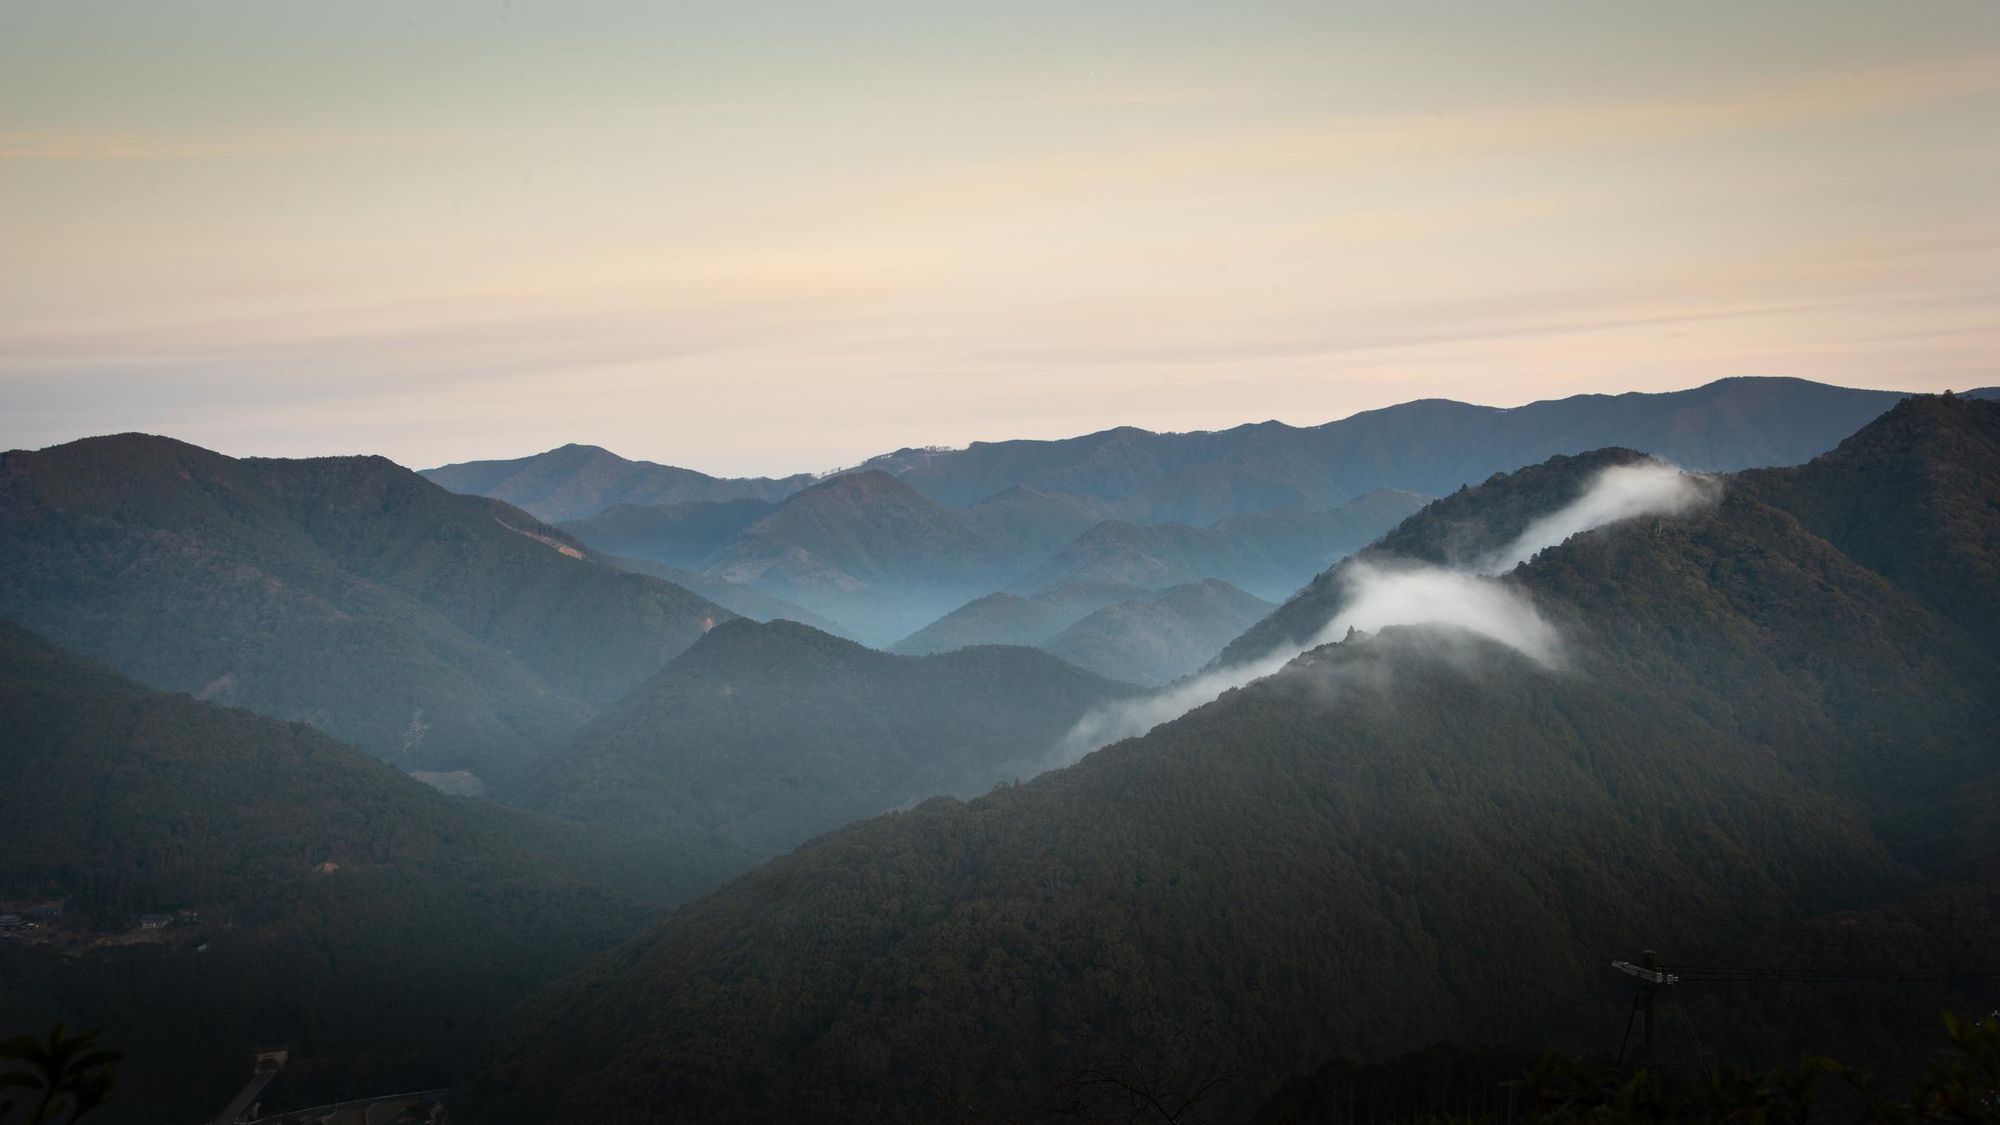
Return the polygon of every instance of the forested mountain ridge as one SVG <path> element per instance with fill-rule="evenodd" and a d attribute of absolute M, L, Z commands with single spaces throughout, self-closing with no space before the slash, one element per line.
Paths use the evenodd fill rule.
<path fill-rule="evenodd" d="M 206 1118 L 242 1083 L 252 1044 L 291 1043 L 290 1093 L 311 1099 L 380 1082 L 420 1086 L 444 1082 L 490 1018 L 529 988 L 743 865 L 728 847 L 688 838 L 635 838 L 438 793 L 314 729 L 143 688 L 0 620 L 0 901 L 62 901 L 55 942 L 0 941 L 0 991 L 13 1026 L 94 1026 L 125 1052 L 118 1097 L 102 1115 L 107 1122 Z M 133 939 L 142 912 L 195 912 L 144 940 Z"/>
<path fill-rule="evenodd" d="M 519 797 L 524 804 L 594 822 L 722 837 L 760 855 L 776 854 L 826 830 L 935 794 L 975 795 L 1034 770 L 1065 731 L 1091 707 L 1137 691 L 1028 648 L 984 647 L 925 657 L 889 655 L 786 620 L 762 624 L 738 619 L 712 632 L 646 684 L 612 707 L 523 780 Z"/>
<path fill-rule="evenodd" d="M 567 737 L 598 707 L 637 685 L 729 612 L 668 582 L 603 566 L 562 533 L 496 500 L 455 495 L 381 458 L 233 459 L 166 438 L 129 434 L 0 455 L 0 613 L 150 685 L 308 721 L 406 767 L 504 772 Z"/>
<path fill-rule="evenodd" d="M 1858 562 L 1790 513 L 1807 502 L 1768 477 L 1725 479 L 1720 500 L 1682 516 L 1624 521 L 1571 537 L 1496 581 L 1558 625 L 1568 656 L 1555 671 L 1502 646 L 1433 628 L 1395 628 L 1307 652 L 1285 670 L 1060 771 L 968 803 L 941 800 L 825 836 L 699 902 L 523 1006 L 467 1107 L 477 1121 L 638 1121 L 660 1105 L 699 1120 L 923 1120 L 950 1104 L 999 1121 L 1089 1116 L 1138 1071 L 1197 1086 L 1227 1076 L 1205 1119 L 1228 1120 L 1330 1055 L 1369 1059 L 1449 1037 L 1606 1048 L 1626 1014 L 1602 964 L 1648 946 L 1690 963 L 1751 963 L 1797 947 L 1796 919 L 1838 910 L 1883 911 L 1994 855 L 1993 839 L 1924 831 L 1939 797 L 1978 804 L 2000 794 L 1994 662 L 1965 627 L 1890 573 Z M 1964 995 L 1907 988 L 1860 998 L 1787 994 L 1781 1020 L 1742 1011 L 1710 1031 L 1727 1050 L 1839 1049 L 1850 1001 L 1911 1022 Z M 1954 427 L 2000 434 L 2000 409 L 1956 400 L 1918 400 L 1855 438 L 1919 460 Z M 1945 951 L 1980 946 L 1914 940 L 1825 951 L 1829 963 L 1891 951 L 1901 968 L 1939 970 Z M 1538 511 L 1526 498 L 1583 470 L 1573 463 L 1516 483 L 1516 513 L 1485 528 L 1503 544 Z M 1487 490 L 1506 502 L 1506 478 L 1467 491 L 1445 515 L 1474 517 Z M 1951 534 L 1913 540 L 1978 555 L 1977 537 Z M 1945 512 L 1889 489 L 1866 503 Z M 1451 544 L 1441 519 L 1413 543 Z M 1976 483 L 1988 469 L 1972 463 L 1947 475 Z"/>
<path fill-rule="evenodd" d="M 1991 419 L 2000 412 L 2000 399 L 1914 397 L 1834 450 L 1802 466 L 1745 475 L 1744 486 L 1781 496 L 1785 507 L 1809 529 L 1966 627 L 1991 653 L 2000 651 L 2000 430 Z"/>

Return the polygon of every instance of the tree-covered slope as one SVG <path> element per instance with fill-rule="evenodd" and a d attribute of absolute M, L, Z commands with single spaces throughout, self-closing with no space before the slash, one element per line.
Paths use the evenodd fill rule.
<path fill-rule="evenodd" d="M 1205 1120 L 1228 1120 L 1327 1057 L 1376 1058 L 1446 1038 L 1565 1045 L 1597 1032 L 1618 1000 L 1603 963 L 1650 947 L 1698 964 L 1754 963 L 1798 949 L 1798 919 L 1910 901 L 1940 876 L 1993 854 L 1992 840 L 1918 831 L 1910 819 L 1946 799 L 1975 803 L 1994 794 L 1998 669 L 1961 622 L 1928 607 L 1925 595 L 1814 533 L 1762 479 L 1725 481 L 1720 500 L 1681 516 L 1614 522 L 1550 548 L 1497 582 L 1554 622 L 1564 640 L 1555 667 L 1447 628 L 1394 628 L 1313 650 L 1276 674 L 1064 769 L 966 804 L 941 800 L 828 835 L 749 875 L 543 993 L 510 1017 L 504 1044 L 466 1104 L 476 1121 L 639 1121 L 662 1109 L 698 1120 L 1034 1120 L 1082 1112 L 1138 1072 L 1194 1085 L 1229 1076 Z M 1429 528 L 1406 525 L 1413 550 L 1468 549 L 1513 538 L 1577 465 L 1470 489 Z M 1788 1050 L 1820 1045 L 1858 1000 L 1786 993 L 1716 1029 L 1718 1043 Z M 1865 1009 L 1919 1020 L 1934 997 L 1876 991 Z M 1920 424 L 1895 439 L 1909 459 L 1939 435 Z M 1991 433 L 1991 415 L 1947 403 L 1950 419 Z M 1948 535 L 1946 551 L 1980 551 L 1973 536 Z M 1484 493 L 1504 515 L 1480 519 Z"/>
<path fill-rule="evenodd" d="M 765 855 L 782 851 L 817 833 L 935 794 L 973 795 L 1033 770 L 1068 728 L 1093 706 L 1135 691 L 1028 648 L 985 647 L 926 657 L 889 655 L 784 620 L 765 624 L 737 620 L 716 630 L 588 727 L 523 783 L 522 802 L 576 818 L 645 830 L 660 828 L 719 835 Z"/>
<path fill-rule="evenodd" d="M 166 438 L 124 435 L 0 455 L 0 613 L 148 684 L 308 722 L 407 767 L 504 771 L 568 736 L 593 709 L 641 682 L 728 612 L 670 583 L 600 565 L 574 542 L 516 509 L 487 499 L 454 495 L 378 457 L 239 461 Z"/>
<path fill-rule="evenodd" d="M 21 934 L 0 943 L 0 989 L 10 1026 L 99 1026 L 125 1054 L 118 1095 L 105 1121 L 198 1120 L 217 1110 L 246 1075 L 251 1045 L 290 1042 L 296 1060 L 290 1092 L 303 1099 L 446 1081 L 491 1018 L 534 985 L 638 927 L 655 911 L 709 887 L 742 865 L 731 848 L 686 838 L 641 840 L 439 793 L 309 727 L 148 690 L 0 621 L 0 902 L 63 901 L 48 943 Z M 139 914 L 183 910 L 200 915 L 140 941 Z"/>

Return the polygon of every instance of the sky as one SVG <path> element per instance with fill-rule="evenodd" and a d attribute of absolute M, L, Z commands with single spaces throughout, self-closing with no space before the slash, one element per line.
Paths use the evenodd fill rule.
<path fill-rule="evenodd" d="M 1931 391 L 2000 382 L 2000 5 L 1988 0 L 1543 3 L 1117 2 L 728 3 L 0 0 L 0 449 L 133 429 L 168 434 L 235 455 L 384 454 L 413 468 L 591 442 L 630 456 L 729 474 L 831 470 L 896 447 L 1082 433 L 1122 424 L 1186 431 L 1271 419 L 1310 425 L 1411 398 L 1447 397 L 1502 406 L 1577 393 L 1677 389 L 1735 375 L 1787 375 L 1858 386 Z"/>

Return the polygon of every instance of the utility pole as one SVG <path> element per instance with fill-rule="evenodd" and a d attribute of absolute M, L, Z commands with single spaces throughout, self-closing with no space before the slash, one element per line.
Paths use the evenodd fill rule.
<path fill-rule="evenodd" d="M 1643 1009 L 1643 1036 L 1642 1059 L 1645 1066 L 1655 1065 L 1657 1054 L 1656 998 L 1661 987 L 1679 982 L 1680 976 L 1662 971 L 1656 951 L 1646 950 L 1642 956 L 1641 963 L 1636 965 L 1626 961 L 1613 961 L 1612 968 L 1637 978 L 1641 983 L 1641 1005 Z"/>

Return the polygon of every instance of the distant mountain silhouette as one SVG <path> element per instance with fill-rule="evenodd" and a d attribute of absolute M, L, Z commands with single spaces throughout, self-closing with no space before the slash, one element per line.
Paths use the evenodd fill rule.
<path fill-rule="evenodd" d="M 1439 495 L 1554 455 L 1614 446 L 1636 448 L 1691 470 L 1722 471 L 1800 463 L 1828 449 L 1900 400 L 1901 392 L 1854 389 L 1789 378 L 1740 377 L 1677 392 L 1579 395 L 1503 409 L 1438 399 L 1417 400 L 1304 429 L 1270 421 L 1216 431 L 1161 434 L 1127 426 L 1066 439 L 977 442 L 963 449 L 903 449 L 869 459 L 861 467 L 889 472 L 946 507 L 965 509 L 990 499 L 1005 508 L 1025 503 L 1017 489 L 1059 498 L 1051 504 L 1106 507 L 1099 518 L 1209 525 L 1235 514 L 1276 509 L 1325 510 L 1380 488 Z M 526 458 L 445 466 L 425 473 L 455 491 L 493 495 L 555 522 L 593 515 L 619 503 L 652 504 L 689 500 L 778 499 L 813 482 L 809 476 L 731 480 L 617 457 L 595 447 L 571 445 Z M 2000 387 L 1969 392 L 1990 398 Z"/>
<path fill-rule="evenodd" d="M 717 478 L 696 471 L 642 461 L 629 461 L 597 446 L 570 444 L 541 454 L 515 459 L 466 462 L 425 470 L 423 474 L 451 491 L 499 498 L 552 524 L 592 516 L 616 505 L 645 505 L 700 501 L 724 501 L 748 498 L 774 502 L 814 481 L 808 473 L 785 478 Z"/>
<path fill-rule="evenodd" d="M 640 683 L 731 613 L 673 584 L 599 564 L 584 547 L 525 513 L 494 500 L 456 495 L 381 458 L 233 459 L 170 439 L 130 434 L 0 455 L 0 612 L 148 685 L 308 722 L 407 768 L 501 772 L 566 739 L 599 707 Z"/>
<path fill-rule="evenodd" d="M 1901 393 L 1852 389 L 1783 378 L 1729 378 L 1683 392 L 1583 395 L 1500 409 L 1435 399 L 1410 402 L 1305 429 L 1269 422 L 1201 433 L 1159 434 L 1128 427 L 1063 440 L 978 442 L 963 450 L 903 450 L 869 460 L 944 504 L 962 507 L 1007 488 L 1021 486 L 1118 502 L 1120 517 L 1136 522 L 1211 523 L 1234 514 L 1278 508 L 1328 508 L 1375 489 L 1399 489 L 1435 496 L 1556 454 L 1614 446 L 1637 448 L 1691 470 L 1717 471 L 1799 463 L 1829 448 L 1893 405 Z"/>

